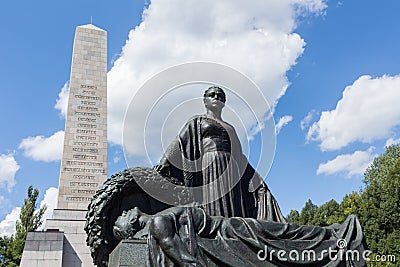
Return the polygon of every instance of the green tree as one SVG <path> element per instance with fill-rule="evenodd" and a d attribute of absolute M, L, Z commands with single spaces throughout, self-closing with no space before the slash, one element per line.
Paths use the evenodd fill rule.
<path fill-rule="evenodd" d="M 339 211 L 338 215 L 339 217 L 337 223 L 341 223 L 345 221 L 345 220 L 349 215 L 354 214 L 358 216 L 361 221 L 362 215 L 362 211 L 364 207 L 363 204 L 362 199 L 360 194 L 354 191 L 349 194 L 346 194 L 342 200 L 342 201 L 339 206 Z"/>
<path fill-rule="evenodd" d="M 318 207 L 317 205 L 313 204 L 311 200 L 309 199 L 305 204 L 305 205 L 302 210 L 299 217 L 299 224 L 302 225 L 312 225 L 316 211 L 317 211 Z"/>
<path fill-rule="evenodd" d="M 335 200 L 331 199 L 331 200 L 325 203 L 317 208 L 313 217 L 310 222 L 311 225 L 323 226 L 327 226 L 332 224 L 338 222 L 339 218 L 339 205 Z"/>
<path fill-rule="evenodd" d="M 5 236 L 1 237 L 0 238 L 0 266 L 4 266 L 11 267 L 18 266 L 18 264 L 14 262 L 14 259 L 17 255 L 16 256 L 15 251 L 13 248 L 14 240 L 14 236 L 9 237 Z"/>
<path fill-rule="evenodd" d="M 369 262 L 368 266 L 379 267 L 400 266 L 400 162 L 400 144 L 387 147 L 385 153 L 375 158 L 372 164 L 366 170 L 364 176 L 364 186 L 360 193 L 355 192 L 345 195 L 340 204 L 333 200 L 331 200 L 319 207 L 315 205 L 309 199 L 306 203 L 300 214 L 293 209 L 288 216 L 288 220 L 297 224 L 326 226 L 335 223 L 341 223 L 351 214 L 357 215 L 360 221 L 369 249 L 374 253 L 369 257 L 373 259 L 378 255 L 395 256 L 397 262 Z"/>
<path fill-rule="evenodd" d="M 346 194 L 340 204 L 340 211 L 346 218 L 351 214 L 360 214 L 360 213 L 362 209 L 362 202 L 361 195 L 357 192 L 354 191 L 349 194 Z"/>
<path fill-rule="evenodd" d="M 380 254 L 391 254 L 395 253 L 398 259 L 400 259 L 399 246 L 400 248 L 400 155 L 400 145 L 392 145 L 387 148 L 385 153 L 374 159 L 373 163 L 366 171 L 364 177 L 365 188 L 363 189 L 361 194 L 362 206 L 360 219 L 368 245 L 373 252 Z"/>
<path fill-rule="evenodd" d="M 300 224 L 300 215 L 298 211 L 296 210 L 291 210 L 289 214 L 288 214 L 286 218 L 288 222 L 297 223 L 295 224 Z"/>
<path fill-rule="evenodd" d="M 36 211 L 37 204 L 37 200 L 39 195 L 39 191 L 35 188 L 34 190 L 31 184 L 28 188 L 28 194 L 27 198 L 25 198 L 23 206 L 21 207 L 21 211 L 19 219 L 16 223 L 16 233 L 10 237 L 5 236 L 0 238 L 0 266 L 19 266 L 21 259 L 24 246 L 26 238 L 28 232 L 37 230 L 41 225 L 43 221 L 42 218 L 47 207 L 45 206 Z"/>

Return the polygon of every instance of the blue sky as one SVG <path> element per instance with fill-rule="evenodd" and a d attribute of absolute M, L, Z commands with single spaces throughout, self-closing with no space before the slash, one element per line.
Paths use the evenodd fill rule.
<path fill-rule="evenodd" d="M 400 36 L 398 13 L 400 2 L 393 0 L 383 1 L 327 1 L 317 0 L 260 1 L 252 3 L 237 1 L 187 1 L 171 0 L 168 5 L 159 0 L 149 3 L 125 0 L 114 3 L 110 1 L 5 1 L 0 4 L 1 39 L 0 46 L 0 124 L 2 128 L 0 139 L 0 234 L 8 234 L 26 194 L 27 186 L 31 184 L 40 190 L 41 201 L 47 191 L 46 203 L 53 201 L 56 192 L 48 188 L 57 188 L 60 163 L 60 134 L 54 134 L 63 130 L 65 121 L 59 109 L 55 108 L 59 95 L 69 78 L 74 31 L 76 26 L 90 23 L 92 15 L 93 24 L 108 31 L 109 125 L 109 175 L 126 168 L 120 140 L 121 124 L 128 99 L 138 90 L 139 85 L 164 68 L 188 61 L 207 60 L 231 66 L 253 79 L 273 105 L 275 123 L 282 125 L 278 135 L 274 162 L 266 181 L 286 215 L 291 209 L 301 209 L 309 197 L 315 204 L 322 204 L 333 198 L 339 202 L 344 195 L 362 187 L 362 173 L 375 156 L 384 152 L 385 145 L 399 141 L 400 111 L 398 103 L 400 99 Z"/>

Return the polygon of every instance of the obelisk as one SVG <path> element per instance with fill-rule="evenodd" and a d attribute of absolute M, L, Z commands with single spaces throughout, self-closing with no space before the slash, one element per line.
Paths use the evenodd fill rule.
<path fill-rule="evenodd" d="M 65 128 L 65 135 L 59 183 L 58 200 L 58 209 L 68 209 L 87 210 L 88 205 L 96 190 L 107 179 L 107 82 L 106 78 L 107 70 L 107 35 L 105 31 L 91 24 L 76 27 L 70 79 L 70 88 Z"/>
<path fill-rule="evenodd" d="M 65 134 L 59 181 L 58 205 L 53 214 L 53 218 L 45 221 L 45 232 L 28 232 L 20 267 L 34 266 L 71 267 L 94 266 L 89 248 L 86 244 L 86 235 L 84 231 L 85 219 L 89 202 L 99 186 L 107 179 L 107 43 L 107 32 L 91 24 L 76 27 L 71 68 L 69 97 L 65 128 Z"/>

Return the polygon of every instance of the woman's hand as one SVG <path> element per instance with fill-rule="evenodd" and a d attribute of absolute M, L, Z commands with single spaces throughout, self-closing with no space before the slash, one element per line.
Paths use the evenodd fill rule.
<path fill-rule="evenodd" d="M 154 168 L 153 169 L 160 174 L 164 176 L 170 177 L 170 166 L 168 161 L 164 158 L 163 158 L 158 165 L 154 166 Z"/>

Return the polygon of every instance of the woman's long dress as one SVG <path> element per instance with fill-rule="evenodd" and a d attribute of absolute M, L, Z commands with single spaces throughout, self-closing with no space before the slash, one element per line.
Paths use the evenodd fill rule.
<path fill-rule="evenodd" d="M 245 217 L 271 220 L 284 222 L 285 220 L 276 201 L 261 178 L 248 162 L 242 151 L 239 139 L 233 126 L 225 122 L 215 120 L 204 115 L 194 117 L 183 127 L 178 136 L 169 146 L 160 162 L 161 167 L 159 170 L 161 174 L 172 176 L 186 186 L 191 187 L 200 187 L 201 194 L 196 196 L 195 202 L 199 203 L 208 215 L 212 216 L 235 217 Z"/>

